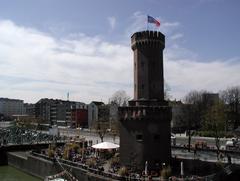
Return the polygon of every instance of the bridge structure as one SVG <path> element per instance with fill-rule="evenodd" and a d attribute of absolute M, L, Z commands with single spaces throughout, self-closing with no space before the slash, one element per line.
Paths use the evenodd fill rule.
<path fill-rule="evenodd" d="M 66 141 L 66 137 L 56 136 L 51 135 L 45 132 L 43 132 L 36 130 L 28 129 L 28 128 L 13 126 L 15 127 L 5 128 L 0 128 L 0 146 L 20 145 L 28 144 L 47 143 L 54 142 L 52 141 L 59 142 Z"/>
<path fill-rule="evenodd" d="M 0 128 L 0 153 L 1 157 L 0 158 L 0 165 L 4 165 L 7 164 L 7 152 L 16 151 L 17 151 L 38 150 L 46 148 L 48 148 L 49 144 L 54 143 L 58 145 L 62 145 L 69 141 L 65 136 L 57 136 L 49 135 L 48 133 L 39 131 L 38 130 L 34 130 L 21 127 L 13 126 L 15 127 L 5 128 Z"/>

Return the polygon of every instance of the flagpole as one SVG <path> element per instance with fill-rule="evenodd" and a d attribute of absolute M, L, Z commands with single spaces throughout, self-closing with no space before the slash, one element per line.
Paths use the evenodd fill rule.
<path fill-rule="evenodd" d="M 147 17 L 147 22 L 146 20 L 147 26 L 147 32 L 148 30 L 148 14 Z"/>

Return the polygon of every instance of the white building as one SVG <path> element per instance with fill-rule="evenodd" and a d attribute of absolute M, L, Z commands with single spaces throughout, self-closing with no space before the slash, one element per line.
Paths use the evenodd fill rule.
<path fill-rule="evenodd" d="M 99 110 L 99 106 L 101 106 L 105 104 L 102 102 L 92 101 L 88 106 L 88 125 L 90 129 L 92 127 L 94 122 L 97 121 L 98 121 L 99 113 L 98 114 Z"/>

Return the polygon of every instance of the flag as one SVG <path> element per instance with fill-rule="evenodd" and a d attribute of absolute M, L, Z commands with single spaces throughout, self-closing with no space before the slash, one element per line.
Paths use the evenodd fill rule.
<path fill-rule="evenodd" d="M 160 25 L 160 21 L 156 20 L 156 19 L 148 15 L 148 23 L 152 23 L 156 25 L 158 28 Z"/>

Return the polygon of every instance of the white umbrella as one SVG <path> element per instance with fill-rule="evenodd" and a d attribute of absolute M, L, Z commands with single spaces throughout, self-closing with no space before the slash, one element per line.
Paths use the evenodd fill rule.
<path fill-rule="evenodd" d="M 99 143 L 92 146 L 92 148 L 99 149 L 114 149 L 119 148 L 119 145 L 109 142 L 101 142 L 103 143 Z"/>

